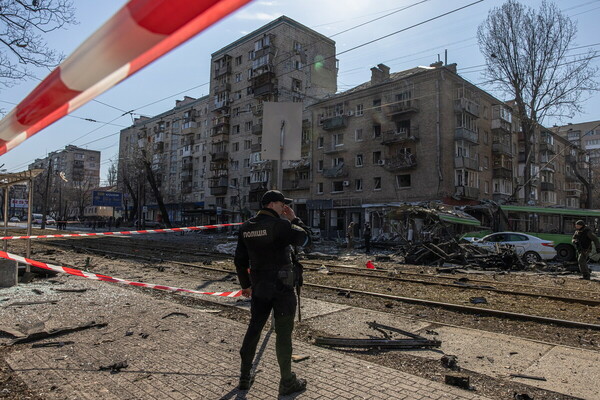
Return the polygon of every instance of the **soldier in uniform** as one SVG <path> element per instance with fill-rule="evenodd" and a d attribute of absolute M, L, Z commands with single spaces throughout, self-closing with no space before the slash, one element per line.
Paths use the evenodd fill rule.
<path fill-rule="evenodd" d="M 573 236 L 572 241 L 578 252 L 578 258 L 577 258 L 580 271 L 583 279 L 590 280 L 591 276 L 591 272 L 588 265 L 588 258 L 592 249 L 592 243 L 594 243 L 596 247 L 596 251 L 600 253 L 600 242 L 597 236 L 592 232 L 590 228 L 586 226 L 584 220 L 578 220 L 575 224 L 576 230 Z"/>
<path fill-rule="evenodd" d="M 272 310 L 274 314 L 274 323 L 276 335 L 276 353 L 281 375 L 279 395 L 287 395 L 306 389 L 306 380 L 297 378 L 291 370 L 292 342 L 291 338 L 297 303 L 294 288 L 299 278 L 299 271 L 295 271 L 292 256 L 292 246 L 305 246 L 309 244 L 310 238 L 307 228 L 288 205 L 293 201 L 285 197 L 280 191 L 270 190 L 265 193 L 261 200 L 262 209 L 255 216 L 244 223 L 240 230 L 234 260 L 243 295 L 251 298 L 251 319 L 240 351 L 241 359 L 241 369 L 239 389 L 246 390 L 250 388 L 254 380 L 252 365 L 261 332 Z"/>

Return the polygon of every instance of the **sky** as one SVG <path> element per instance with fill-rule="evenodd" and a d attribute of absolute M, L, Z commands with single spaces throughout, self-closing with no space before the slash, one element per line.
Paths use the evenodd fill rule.
<path fill-rule="evenodd" d="M 334 40 L 339 58 L 338 91 L 344 91 L 369 80 L 371 67 L 383 62 L 395 72 L 444 60 L 446 50 L 448 63 L 456 63 L 459 75 L 503 100 L 510 100 L 483 84 L 484 59 L 479 50 L 476 37 L 477 27 L 484 21 L 491 10 L 502 5 L 503 0 L 389 0 L 385 1 L 363 0 L 256 0 L 223 19 L 195 37 L 69 115 L 51 125 L 0 157 L 0 168 L 12 172 L 22 171 L 37 158 L 44 158 L 49 152 L 59 150 L 70 144 L 101 152 L 101 184 L 105 182 L 108 168 L 118 156 L 119 130 L 132 125 L 134 116 L 153 116 L 173 108 L 176 100 L 188 96 L 196 98 L 208 94 L 210 74 L 210 56 L 214 52 L 276 18 L 285 15 Z M 68 56 L 125 4 L 125 0 L 108 0 L 96 1 L 74 0 L 78 24 L 50 34 L 46 38 L 49 46 Z M 574 47 L 584 46 L 593 50 L 600 50 L 597 22 L 600 15 L 600 0 L 555 0 L 559 9 L 577 23 L 578 33 Z M 8 89 L 0 89 L 0 108 L 8 112 L 37 86 L 40 81 L 28 80 Z M 600 91 L 587 96 L 583 112 L 570 120 L 543 120 L 545 126 L 600 120 Z M 521 4 L 536 7 L 542 2 L 537 0 L 521 0 Z M 40 80 L 49 74 L 49 70 L 34 71 Z M 461 7 L 466 8 L 436 19 L 429 20 Z M 600 57 L 593 60 L 593 66 L 600 66 Z M 374 40 L 402 30 L 403 31 L 380 40 Z M 352 50 L 360 44 L 374 42 Z M 586 51 L 578 48 L 573 54 Z"/>

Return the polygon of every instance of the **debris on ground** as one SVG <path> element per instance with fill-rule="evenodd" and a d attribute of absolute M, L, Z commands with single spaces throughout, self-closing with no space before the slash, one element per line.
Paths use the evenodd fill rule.
<path fill-rule="evenodd" d="M 460 374 L 448 374 L 446 375 L 445 376 L 445 383 L 449 385 L 459 387 L 467 390 L 471 389 L 470 384 L 470 380 L 469 376 Z"/>
<path fill-rule="evenodd" d="M 122 361 L 120 362 L 114 363 L 110 365 L 106 366 L 100 366 L 98 370 L 101 371 L 110 371 L 111 374 L 115 374 L 120 372 L 120 370 L 128 367 L 128 362 L 126 361 Z"/>
<path fill-rule="evenodd" d="M 93 321 L 92 322 L 77 326 L 74 327 L 62 328 L 46 331 L 37 331 L 30 333 L 26 336 L 17 338 L 8 344 L 12 345 L 20 343 L 27 343 L 36 341 L 44 339 L 49 337 L 53 337 L 73 332 L 75 332 L 92 328 L 100 328 L 104 327 L 108 325 L 107 323 L 97 323 Z"/>
<path fill-rule="evenodd" d="M 335 347 L 357 347 L 362 348 L 366 347 L 370 348 L 403 349 L 430 348 L 441 346 L 441 341 L 428 339 L 416 334 L 398 328 L 380 324 L 375 321 L 367 323 L 369 327 L 381 333 L 385 337 L 380 339 L 376 338 L 361 339 L 349 338 L 325 337 L 319 337 L 315 338 L 315 344 L 319 345 Z M 393 338 L 389 332 L 400 334 L 410 338 L 397 339 Z"/>

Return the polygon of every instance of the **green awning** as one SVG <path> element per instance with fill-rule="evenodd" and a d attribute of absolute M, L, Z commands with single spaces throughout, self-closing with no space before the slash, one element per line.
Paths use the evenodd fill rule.
<path fill-rule="evenodd" d="M 439 212 L 438 215 L 441 220 L 452 223 L 459 224 L 475 226 L 481 226 L 481 225 L 480 221 L 472 217 L 466 217 L 468 216 L 462 217 L 460 216 L 443 213 Z"/>
<path fill-rule="evenodd" d="M 553 208 L 546 208 L 538 207 L 524 206 L 502 205 L 500 208 L 506 212 L 523 212 L 544 214 L 563 215 L 568 215 L 582 217 L 600 217 L 600 210 L 584 209 Z"/>

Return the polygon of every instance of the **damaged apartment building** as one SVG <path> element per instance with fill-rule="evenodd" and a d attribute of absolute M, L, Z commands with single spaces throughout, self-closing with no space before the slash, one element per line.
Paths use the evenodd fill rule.
<path fill-rule="evenodd" d="M 211 54 L 210 94 L 200 99 L 187 98 L 173 109 L 155 117 L 137 119 L 133 126 L 121 131 L 119 181 L 121 191 L 135 194 L 140 200 L 138 204 L 147 219 L 159 219 L 157 201 L 144 177 L 149 173 L 138 164 L 132 165 L 134 159 L 149 162 L 171 221 L 192 220 L 198 223 L 218 223 L 240 221 L 259 208 L 259 200 L 265 191 L 274 187 L 279 169 L 272 161 L 261 159 L 262 124 L 263 102 L 302 102 L 305 106 L 336 92 L 337 70 L 334 41 L 289 18 L 283 16 Z M 310 155 L 309 112 L 304 111 L 302 160 L 283 163 L 284 187 L 294 197 L 298 215 L 307 219 L 306 204 L 309 197 Z M 122 178 L 134 170 L 140 177 L 129 177 L 130 190 Z"/>
<path fill-rule="evenodd" d="M 187 97 L 171 110 L 151 118 L 141 118 L 121 133 L 119 183 L 121 190 L 130 194 L 130 208 L 135 207 L 149 219 L 160 219 L 156 197 L 148 184 L 148 176 L 153 176 L 171 220 L 204 223 L 240 222 L 260 208 L 259 200 L 266 190 L 277 188 L 278 174 L 282 173 L 282 190 L 293 199 L 296 213 L 325 237 L 342 239 L 350 222 L 355 222 L 356 237 L 366 221 L 371 221 L 374 237 L 394 231 L 387 213 L 401 203 L 438 201 L 451 205 L 470 205 L 486 199 L 501 202 L 523 202 L 525 186 L 531 191 L 528 196 L 535 205 L 580 207 L 582 191 L 570 163 L 564 160 L 577 156 L 567 140 L 540 126 L 532 140 L 531 182 L 524 182 L 525 142 L 510 106 L 472 84 L 457 74 L 456 65 L 439 62 L 394 73 L 384 64 L 371 68 L 371 80 L 346 91 L 336 94 L 338 69 L 334 41 L 289 18 L 283 16 L 211 54 L 210 95 L 197 99 Z M 276 162 L 261 159 L 263 132 L 263 106 L 264 102 L 299 102 L 303 104 L 300 160 L 284 161 L 280 167 Z M 143 160 L 142 164 L 132 164 L 132 160 Z"/>
<path fill-rule="evenodd" d="M 427 67 L 419 67 L 394 73 L 383 63 L 371 69 L 371 80 L 350 90 L 329 97 L 309 107 L 313 115 L 312 195 L 308 205 L 311 224 L 330 237 L 343 237 L 349 222 L 355 222 L 356 236 L 364 222 L 371 222 L 374 236 L 394 230 L 387 215 L 393 207 L 406 202 L 438 201 L 452 205 L 468 205 L 486 199 L 502 202 L 524 199 L 523 171 L 525 167 L 524 138 L 510 106 L 470 83 L 456 73 L 456 64 L 445 65 L 439 62 Z M 543 206 L 564 205 L 579 207 L 579 193 L 572 190 L 570 167 L 565 164 L 564 146 L 569 146 L 568 142 L 540 126 L 532 140 L 533 147 L 531 168 L 530 197 L 534 203 Z"/>

